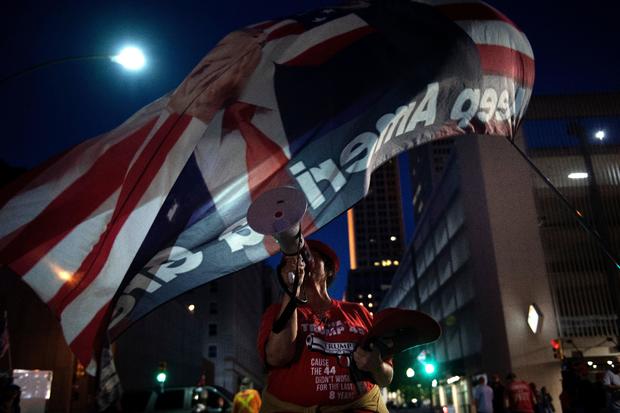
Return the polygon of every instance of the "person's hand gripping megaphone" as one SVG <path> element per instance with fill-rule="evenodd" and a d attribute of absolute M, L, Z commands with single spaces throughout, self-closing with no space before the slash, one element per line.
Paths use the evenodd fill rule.
<path fill-rule="evenodd" d="M 306 272 L 306 266 L 305 261 L 299 254 L 294 256 L 283 256 L 283 266 L 282 264 L 279 274 L 288 290 L 293 292 L 296 297 L 299 297 L 300 290 L 303 283 Z M 294 292 L 295 276 L 299 277 L 297 283 L 297 288 Z"/>

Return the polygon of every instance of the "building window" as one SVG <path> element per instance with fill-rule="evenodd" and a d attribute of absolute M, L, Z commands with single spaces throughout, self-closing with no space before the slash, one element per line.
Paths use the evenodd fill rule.
<path fill-rule="evenodd" d="M 216 358 L 217 356 L 217 346 L 215 345 L 209 345 L 208 350 L 208 357 L 211 358 Z"/>
<path fill-rule="evenodd" d="M 214 315 L 218 313 L 218 311 L 217 302 L 211 302 L 209 305 L 209 314 Z"/>
<path fill-rule="evenodd" d="M 209 336 L 216 336 L 217 334 L 217 324 L 209 324 L 208 328 L 208 332 Z"/>

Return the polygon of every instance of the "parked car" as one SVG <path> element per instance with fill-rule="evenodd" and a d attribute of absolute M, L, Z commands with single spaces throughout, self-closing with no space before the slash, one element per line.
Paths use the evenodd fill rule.
<path fill-rule="evenodd" d="M 232 411 L 232 403 L 233 395 L 225 389 L 218 386 L 209 385 L 200 387 L 187 387 L 165 388 L 164 391 L 149 389 L 124 392 L 121 402 L 123 413 L 149 413 L 154 412 L 177 413 L 223 413 Z"/>

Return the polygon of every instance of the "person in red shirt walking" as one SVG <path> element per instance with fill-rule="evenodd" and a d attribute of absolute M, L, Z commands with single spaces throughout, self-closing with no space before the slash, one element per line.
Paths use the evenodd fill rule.
<path fill-rule="evenodd" d="M 506 378 L 507 382 L 506 389 L 507 404 L 511 413 L 535 413 L 534 406 L 536 401 L 528 383 L 522 380 L 517 380 L 515 373 L 508 373 Z"/>

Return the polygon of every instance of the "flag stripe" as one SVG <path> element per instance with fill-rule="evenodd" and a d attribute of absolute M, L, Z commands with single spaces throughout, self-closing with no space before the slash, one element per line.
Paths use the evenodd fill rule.
<path fill-rule="evenodd" d="M 109 300 L 92 318 L 86 327 L 81 330 L 78 336 L 75 337 L 69 344 L 76 357 L 86 366 L 88 362 L 93 356 L 93 353 L 100 349 L 101 341 L 97 339 L 98 335 L 104 332 L 98 328 L 104 320 L 107 314 L 110 304 Z M 64 332 L 68 322 L 66 317 L 61 318 L 61 323 Z"/>
<path fill-rule="evenodd" d="M 127 250 L 137 251 L 143 241 L 181 170 L 191 155 L 191 151 L 186 149 L 194 147 L 196 140 L 203 135 L 206 125 L 199 120 L 190 118 L 191 122 L 178 140 L 179 144 L 174 147 L 169 153 L 166 160 L 166 167 L 160 169 L 150 185 L 143 194 L 138 207 L 132 208 L 128 206 L 129 214 L 114 241 L 106 261 L 100 271 L 99 275 L 84 289 L 82 293 L 65 306 L 61 318 L 64 333 L 68 342 L 73 342 L 91 322 L 92 317 L 108 304 L 112 298 L 130 266 L 134 255 L 127 254 Z M 82 362 L 87 363 L 87 358 Z M 156 165 L 152 167 L 157 170 Z M 169 167 L 175 169 L 171 171 Z"/>
<path fill-rule="evenodd" d="M 279 22 L 277 21 L 272 20 L 269 20 L 265 21 L 254 24 L 247 26 L 248 28 L 260 30 L 264 30 L 273 25 Z"/>
<path fill-rule="evenodd" d="M 165 96 L 146 106 L 121 125 L 112 131 L 79 144 L 59 157 L 56 162 L 48 162 L 43 174 L 33 174 L 30 180 L 17 185 L 16 196 L 8 201 L 0 211 L 0 237 L 4 237 L 36 217 L 57 197 L 85 173 L 88 166 L 94 164 L 104 153 L 153 120 L 159 118 L 168 101 L 169 97 Z M 6 244 L 6 240 L 2 239 L 0 246 Z M 160 124 L 156 123 L 155 128 Z"/>
<path fill-rule="evenodd" d="M 287 24 L 279 27 L 269 33 L 267 37 L 267 42 L 291 35 L 303 33 L 304 29 L 303 25 L 297 22 L 291 22 Z"/>
<path fill-rule="evenodd" d="M 92 139 L 79 145 L 47 169 L 41 176 L 37 177 L 12 199 L 0 211 L 0 235 L 3 239 L 4 245 L 8 244 L 6 235 L 12 233 L 12 237 L 16 236 L 17 230 L 42 214 L 51 203 L 87 174 L 95 163 L 124 140 L 133 135 L 152 121 L 155 125 L 152 129 L 156 129 L 159 123 L 159 114 L 155 117 L 151 116 L 147 122 L 143 122 L 130 128 L 122 126 L 100 139 Z M 141 147 L 137 141 L 136 148 Z M 12 219 L 4 219 L 5 215 Z M 152 131 L 148 136 L 152 136 Z"/>
<path fill-rule="evenodd" d="M 435 6 L 435 9 L 454 21 L 465 20 L 499 20 L 509 24 L 518 29 L 515 23 L 493 7 L 483 3 L 454 3 L 450 4 L 444 4 Z"/>
<path fill-rule="evenodd" d="M 265 33 L 271 34 L 272 33 L 292 24 L 296 25 L 300 23 L 296 20 L 290 19 L 284 19 L 286 20 L 276 21 L 278 22 L 273 22 L 269 25 L 264 27 L 262 30 Z"/>
<path fill-rule="evenodd" d="M 63 310 L 68 303 L 80 294 L 93 280 L 100 272 L 106 261 L 117 236 L 127 219 L 151 184 L 153 179 L 160 169 L 168 153 L 180 138 L 190 122 L 191 117 L 186 115 L 182 117 L 173 113 L 160 128 L 131 168 L 123 185 L 116 208 L 107 231 L 103 233 L 96 245 L 75 274 L 78 284 L 72 287 L 63 286 L 49 303 L 52 309 L 59 312 Z"/>
<path fill-rule="evenodd" d="M 80 165 L 85 164 L 82 160 L 95 141 L 89 140 L 55 157 L 38 168 L 17 179 L 7 190 L 13 193 L 12 199 L 7 200 L 0 211 L 0 237 L 5 237 L 37 216 L 60 194 L 76 181 L 84 172 Z M 93 162 L 100 154 L 92 156 Z M 108 147 L 113 146 L 114 142 L 108 142 Z M 4 216 L 10 216 L 12 219 L 4 219 Z"/>
<path fill-rule="evenodd" d="M 487 74 L 501 75 L 513 79 L 518 82 L 529 88 L 533 87 L 534 77 L 534 61 L 529 57 L 517 51 L 502 46 L 486 45 L 478 45 L 482 69 Z"/>
<path fill-rule="evenodd" d="M 3 208 L 8 201 L 29 185 L 36 179 L 42 175 L 52 165 L 62 158 L 68 153 L 77 148 L 70 148 L 46 161 L 40 165 L 24 173 L 8 184 L 0 189 L 0 208 Z"/>
<path fill-rule="evenodd" d="M 75 228 L 65 237 L 29 271 L 23 276 L 23 280 L 35 291 L 44 302 L 48 302 L 59 290 L 64 283 L 73 284 L 73 275 L 92 249 L 92 245 L 83 240 L 88 239 L 98 239 L 110 221 L 120 190 L 118 190 L 90 217 Z"/>
<path fill-rule="evenodd" d="M 477 45 L 490 45 L 501 46 L 512 49 L 524 54 L 533 60 L 534 55 L 530 45 L 523 33 L 519 31 L 513 26 L 502 21 L 491 21 L 470 20 L 466 21 L 455 21 L 472 39 Z"/>
<path fill-rule="evenodd" d="M 79 178 L 59 196 L 52 201 L 39 215 L 28 223 L 25 227 L 18 229 L 19 233 L 0 253 L 0 261 L 11 265 L 12 269 L 20 275 L 24 274 L 44 255 L 77 225 L 92 214 L 120 185 L 126 170 L 133 157 L 135 152 L 148 134 L 155 123 L 154 119 L 126 139 L 116 144 L 102 155 L 86 173 Z M 71 211 L 67 211 L 67 205 L 71 205 Z"/>
<path fill-rule="evenodd" d="M 133 257 L 126 254 L 126 248 L 138 248 L 165 199 L 161 194 L 157 194 L 156 189 L 166 189 L 156 185 L 144 198 L 151 198 L 149 202 L 146 202 L 130 213 L 113 242 L 106 245 L 108 249 L 106 257 L 96 261 L 95 264 L 103 263 L 98 272 L 89 284 L 84 283 L 80 284 L 81 290 L 80 295 L 65 303 L 58 300 L 57 309 L 61 309 L 61 323 L 66 341 L 71 343 L 82 333 L 84 329 L 93 324 L 93 317 L 109 304 L 126 273 Z M 71 348 L 80 348 L 80 346 L 71 344 Z M 160 182 L 168 185 L 172 186 L 172 182 Z M 84 364 L 89 359 L 80 359 Z"/>

